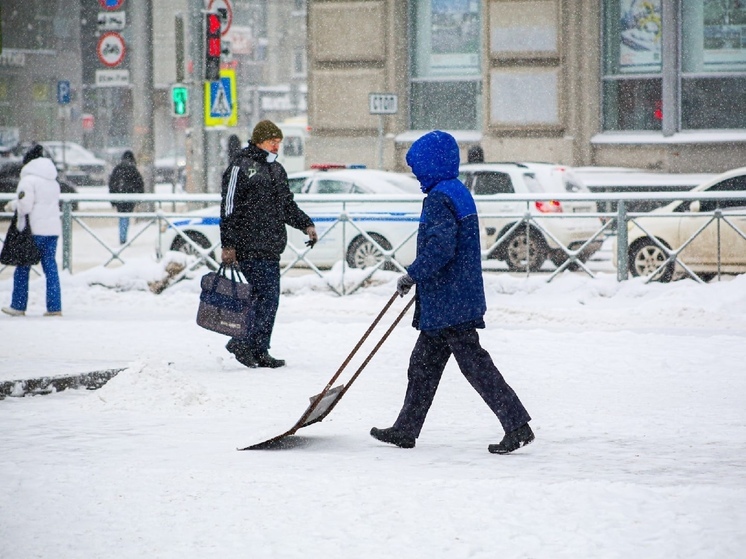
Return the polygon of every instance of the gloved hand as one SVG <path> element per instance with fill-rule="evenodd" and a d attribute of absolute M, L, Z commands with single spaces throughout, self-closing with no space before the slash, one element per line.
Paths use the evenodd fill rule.
<path fill-rule="evenodd" d="M 407 274 L 406 274 L 397 279 L 397 292 L 401 298 L 408 293 L 415 284 L 414 280 Z"/>
<path fill-rule="evenodd" d="M 318 240 L 318 236 L 316 230 L 314 226 L 310 226 L 305 231 L 309 238 L 309 240 L 305 242 L 305 245 L 311 248 L 316 244 Z"/>
<path fill-rule="evenodd" d="M 221 257 L 222 263 L 227 266 L 234 266 L 237 262 L 236 257 L 236 253 L 235 249 L 231 248 L 223 248 L 222 250 Z"/>

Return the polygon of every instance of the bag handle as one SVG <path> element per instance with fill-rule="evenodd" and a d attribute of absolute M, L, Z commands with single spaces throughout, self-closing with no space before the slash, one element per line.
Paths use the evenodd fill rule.
<path fill-rule="evenodd" d="M 238 298 L 237 288 L 237 284 L 242 283 L 248 284 L 247 280 L 240 270 L 233 265 L 229 266 L 230 270 L 230 278 L 226 273 L 226 265 L 221 263 L 213 279 L 213 283 L 211 287 L 211 291 L 215 291 L 217 282 L 220 276 L 231 280 L 232 289 L 234 298 Z"/>

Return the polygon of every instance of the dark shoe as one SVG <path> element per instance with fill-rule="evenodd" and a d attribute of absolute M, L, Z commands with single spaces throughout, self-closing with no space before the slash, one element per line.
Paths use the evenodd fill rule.
<path fill-rule="evenodd" d="M 257 368 L 257 363 L 248 345 L 232 338 L 226 345 L 226 350 L 233 354 L 238 362 L 249 368 Z"/>
<path fill-rule="evenodd" d="M 370 432 L 371 436 L 379 441 L 395 445 L 401 448 L 415 448 L 415 437 L 407 434 L 392 427 L 391 428 L 381 429 L 373 427 Z"/>
<path fill-rule="evenodd" d="M 269 353 L 265 352 L 263 353 L 254 353 L 253 358 L 255 362 L 257 367 L 270 368 L 277 368 L 285 366 L 285 360 L 273 358 Z"/>
<path fill-rule="evenodd" d="M 508 454 L 530 443 L 535 439 L 535 435 L 529 425 L 526 424 L 506 434 L 500 443 L 491 445 L 488 446 L 488 452 L 496 454 Z"/>

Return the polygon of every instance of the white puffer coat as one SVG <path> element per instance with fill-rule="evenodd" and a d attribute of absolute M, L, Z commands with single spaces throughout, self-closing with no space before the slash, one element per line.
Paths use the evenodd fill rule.
<path fill-rule="evenodd" d="M 25 225 L 25 216 L 29 216 L 31 230 L 34 235 L 45 236 L 60 236 L 62 231 L 59 208 L 60 194 L 60 187 L 56 179 L 58 170 L 50 159 L 42 157 L 32 160 L 22 168 L 17 190 L 18 199 L 13 201 L 11 205 L 19 214 L 18 226 L 21 230 Z"/>

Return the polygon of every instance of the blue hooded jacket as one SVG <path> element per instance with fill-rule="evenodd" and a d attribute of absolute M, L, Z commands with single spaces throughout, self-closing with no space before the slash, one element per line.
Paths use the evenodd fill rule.
<path fill-rule="evenodd" d="M 479 224 L 476 207 L 470 192 L 458 178 L 459 152 L 456 140 L 450 134 L 440 131 L 433 131 L 415 141 L 407 153 L 406 160 L 427 196 L 423 202 L 417 240 L 417 256 L 407 271 L 416 284 L 417 304 L 413 326 L 423 331 L 437 330 L 449 327 L 484 327 L 483 317 L 486 311 L 481 261 Z"/>

